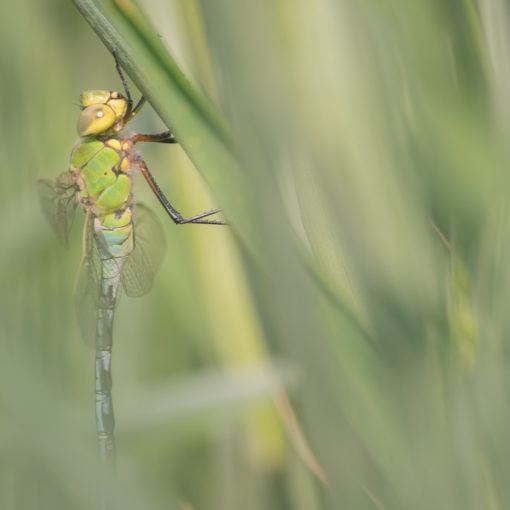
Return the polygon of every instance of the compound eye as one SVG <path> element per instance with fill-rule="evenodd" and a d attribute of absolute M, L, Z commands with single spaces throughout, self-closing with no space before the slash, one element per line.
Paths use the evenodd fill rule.
<path fill-rule="evenodd" d="M 109 99 L 111 95 L 110 91 L 106 90 L 91 90 L 83 92 L 80 96 L 80 101 L 83 108 L 85 108 L 94 104 L 106 104 Z"/>
<path fill-rule="evenodd" d="M 95 104 L 85 108 L 80 115 L 77 128 L 79 136 L 84 136 L 97 135 L 108 131 L 115 123 L 117 119 L 115 114 L 109 106 L 102 104 Z"/>

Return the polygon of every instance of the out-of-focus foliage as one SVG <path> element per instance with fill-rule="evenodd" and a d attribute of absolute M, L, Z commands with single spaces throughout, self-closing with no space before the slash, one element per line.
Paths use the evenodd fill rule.
<path fill-rule="evenodd" d="M 408 2 L 404 0 L 293 0 L 241 2 L 230 0 L 140 0 L 161 39 L 198 91 L 216 105 L 225 132 L 232 133 L 240 171 L 221 166 L 224 156 L 214 150 L 214 137 L 194 140 L 180 111 L 172 120 L 199 172 L 179 147 L 140 147 L 160 185 L 183 214 L 198 213 L 216 204 L 223 208 L 231 227 L 173 226 L 142 182 L 137 180 L 138 197 L 156 211 L 166 230 L 167 251 L 153 291 L 141 299 L 122 298 L 115 322 L 113 371 L 119 457 L 115 476 L 103 472 L 96 458 L 93 399 L 93 352 L 80 341 L 72 303 L 73 280 L 81 255 L 79 217 L 66 252 L 43 219 L 34 188 L 39 177 L 54 177 L 66 168 L 74 139 L 78 94 L 84 89 L 121 87 L 110 55 L 70 2 L 26 0 L 5 5 L 0 23 L 0 199 L 0 509 L 96 509 L 100 487 L 111 492 L 115 508 L 252 510 L 393 509 L 501 509 L 510 498 L 509 396 L 510 207 L 508 202 L 510 113 L 510 13 L 502 0 Z M 142 133 L 166 129 L 148 106 L 131 128 Z M 169 97 L 162 94 L 153 102 L 166 120 Z M 281 387 L 286 384 L 296 421 Z M 167 78 L 158 74 L 146 86 Z"/>

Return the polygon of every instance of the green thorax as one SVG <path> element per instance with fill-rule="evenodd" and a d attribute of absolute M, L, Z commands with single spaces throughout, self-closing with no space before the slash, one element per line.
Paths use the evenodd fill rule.
<path fill-rule="evenodd" d="M 81 139 L 75 147 L 71 155 L 70 170 L 75 176 L 76 182 L 80 189 L 79 195 L 84 209 L 91 212 L 95 216 L 94 227 L 96 232 L 101 231 L 100 239 L 106 249 L 115 257 L 129 256 L 133 248 L 133 240 L 131 210 L 131 176 L 125 172 L 129 171 L 128 156 L 129 147 L 124 148 L 128 150 L 121 150 L 121 142 L 115 138 L 105 140 L 94 140 Z"/>
<path fill-rule="evenodd" d="M 127 151 L 122 151 L 120 141 L 116 139 L 102 140 L 91 140 L 79 141 L 72 152 L 70 166 L 70 171 L 74 173 L 80 190 L 80 196 L 84 205 L 92 207 L 92 212 L 98 217 L 121 210 L 129 205 L 131 194 L 131 177 L 121 168 L 126 166 Z"/>

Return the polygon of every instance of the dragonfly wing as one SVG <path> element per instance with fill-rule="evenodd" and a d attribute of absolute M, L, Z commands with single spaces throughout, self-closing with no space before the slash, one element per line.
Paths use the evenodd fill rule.
<path fill-rule="evenodd" d="M 43 213 L 53 228 L 59 239 L 63 244 L 67 246 L 69 234 L 75 215 L 78 203 L 77 198 L 77 189 L 73 174 L 67 171 L 59 175 L 56 180 L 46 179 L 40 179 L 38 182 L 38 191 Z"/>
<path fill-rule="evenodd" d="M 126 294 L 131 297 L 135 297 L 144 295 L 151 289 L 155 275 L 161 263 L 165 249 L 165 245 L 164 232 L 159 221 L 154 213 L 148 208 L 142 204 L 137 204 L 134 208 L 134 250 L 128 258 L 124 265 L 122 273 L 122 281 Z"/>
<path fill-rule="evenodd" d="M 87 213 L 84 228 L 83 256 L 75 283 L 75 300 L 76 312 L 80 329 L 83 337 L 86 343 L 92 346 L 95 344 L 98 304 L 99 300 L 101 276 L 101 262 L 95 240 L 94 220 L 92 214 Z"/>

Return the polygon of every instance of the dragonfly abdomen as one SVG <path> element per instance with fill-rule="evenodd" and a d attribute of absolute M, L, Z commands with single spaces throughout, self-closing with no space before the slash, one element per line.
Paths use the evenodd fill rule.
<path fill-rule="evenodd" d="M 100 256 L 102 260 L 112 257 L 116 258 L 129 256 L 132 252 L 134 248 L 134 239 L 132 215 L 132 210 L 130 206 L 124 210 L 101 216 L 96 217 L 94 223 Z"/>
<path fill-rule="evenodd" d="M 100 453 L 103 458 L 112 464 L 115 460 L 114 425 L 115 427 L 112 396 L 112 378 L 111 367 L 114 311 L 118 296 L 122 267 L 127 257 L 114 258 L 110 257 L 102 260 L 102 270 L 100 292 L 97 311 L 96 342 L 95 371 L 95 390 L 96 424 Z M 107 255 L 103 248 L 99 247 L 100 256 Z"/>
<path fill-rule="evenodd" d="M 133 248 L 133 229 L 131 209 L 127 208 L 121 215 L 113 214 L 94 218 L 95 237 L 101 263 L 101 275 L 97 313 L 96 338 L 95 385 L 96 426 L 98 437 L 99 446 L 101 457 L 112 464 L 115 460 L 114 428 L 115 424 L 112 397 L 112 380 L 111 365 L 113 338 L 113 327 L 114 311 L 117 303 L 123 267 Z"/>

